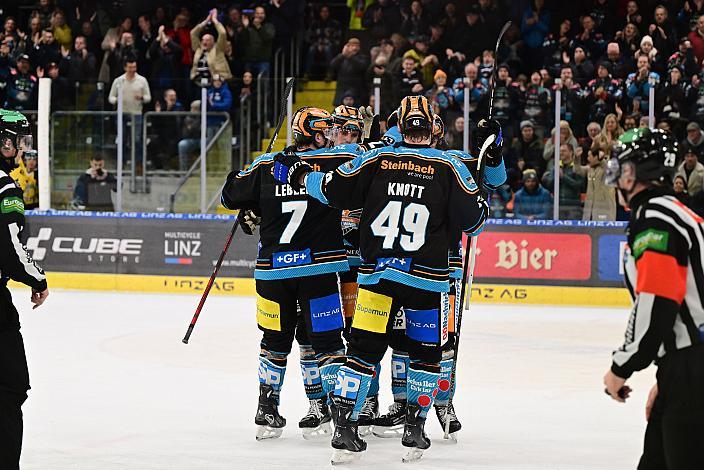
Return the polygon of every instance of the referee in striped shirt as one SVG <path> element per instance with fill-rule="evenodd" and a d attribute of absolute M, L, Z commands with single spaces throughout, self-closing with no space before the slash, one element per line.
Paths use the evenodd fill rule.
<path fill-rule="evenodd" d="M 633 373 L 646 368 L 654 361 L 657 366 L 657 383 L 651 391 L 646 408 L 648 420 L 643 453 L 638 466 L 638 470 L 689 470 L 704 469 L 704 308 L 702 304 L 704 297 L 704 221 L 675 198 L 672 191 L 672 179 L 675 172 L 677 146 L 671 135 L 659 130 L 635 129 L 624 134 L 607 167 L 607 183 L 617 187 L 621 204 L 632 211 L 627 233 L 628 247 L 625 259 L 626 282 L 634 301 L 623 345 L 613 353 L 613 363 L 604 378 L 607 393 L 616 401 L 625 402 L 631 390 L 625 383 Z"/>

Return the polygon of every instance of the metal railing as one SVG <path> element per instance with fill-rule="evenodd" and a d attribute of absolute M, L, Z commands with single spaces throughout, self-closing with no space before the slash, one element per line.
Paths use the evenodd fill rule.
<path fill-rule="evenodd" d="M 186 172 L 180 179 L 174 192 L 169 195 L 169 213 L 175 213 L 175 202 L 178 194 L 193 174 L 193 173 L 200 165 L 202 155 L 199 155 Z M 211 139 L 207 142 L 206 149 L 206 154 L 214 146 L 218 139 L 229 125 L 230 123 L 229 114 L 224 112 L 209 112 L 207 117 L 220 116 L 225 116 L 226 118 L 224 122 L 219 127 Z M 198 115 L 198 113 L 178 112 L 184 115 Z M 201 181 L 201 185 L 206 185 L 206 181 Z"/>

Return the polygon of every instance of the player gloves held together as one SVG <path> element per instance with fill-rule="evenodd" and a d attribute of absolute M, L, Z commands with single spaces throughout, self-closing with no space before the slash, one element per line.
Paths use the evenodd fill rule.
<path fill-rule="evenodd" d="M 303 187 L 303 183 L 302 179 L 304 175 L 313 171 L 313 169 L 309 164 L 305 162 L 290 149 L 287 149 L 275 155 L 275 163 L 272 171 L 274 179 L 280 183 L 289 184 L 295 190 L 299 190 Z"/>

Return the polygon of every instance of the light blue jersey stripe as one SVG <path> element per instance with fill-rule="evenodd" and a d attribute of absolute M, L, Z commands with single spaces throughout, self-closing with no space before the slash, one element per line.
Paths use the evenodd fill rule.
<path fill-rule="evenodd" d="M 349 265 L 347 260 L 322 263 L 318 263 L 311 265 L 286 268 L 279 268 L 268 270 L 255 269 L 254 278 L 261 280 L 272 280 L 287 279 L 299 277 L 310 276 L 332 273 L 349 271 Z"/>

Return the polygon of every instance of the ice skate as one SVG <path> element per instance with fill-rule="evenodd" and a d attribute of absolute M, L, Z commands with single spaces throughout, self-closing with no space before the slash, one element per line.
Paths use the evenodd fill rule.
<path fill-rule="evenodd" d="M 373 426 L 372 433 L 376 436 L 382 438 L 401 438 L 405 421 L 406 407 L 406 400 L 395 401 L 390 407 L 389 405 L 389 412 L 386 414 L 378 417 L 373 420 Z"/>
<path fill-rule="evenodd" d="M 311 399 L 308 412 L 299 422 L 299 427 L 305 440 L 311 440 L 326 436 L 331 434 L 331 418 L 329 410 L 324 398 Z"/>
<path fill-rule="evenodd" d="M 366 450 L 367 446 L 366 442 L 358 436 L 358 423 L 349 419 L 353 409 L 351 406 L 336 404 L 337 414 L 335 424 L 335 428 L 331 444 L 334 449 L 331 458 L 331 464 L 336 465 L 348 463 L 357 460 L 361 457 L 362 452 Z"/>
<path fill-rule="evenodd" d="M 455 442 L 457 442 L 457 436 L 456 434 L 462 427 L 455 413 L 454 407 L 451 401 L 446 405 L 441 405 L 435 404 L 434 406 L 437 417 L 444 433 L 446 428 L 446 422 L 449 421 L 449 437 L 443 437 L 446 439 L 450 439 Z"/>
<path fill-rule="evenodd" d="M 372 431 L 372 427 L 374 423 L 374 419 L 379 416 L 379 411 L 378 394 L 373 396 L 367 396 L 363 405 L 362 409 L 359 414 L 358 425 L 360 436 L 368 436 Z"/>
<path fill-rule="evenodd" d="M 261 440 L 277 438 L 281 436 L 286 422 L 285 418 L 279 414 L 277 401 L 273 389 L 270 385 L 260 384 L 260 394 L 255 422 L 258 426 L 256 436 L 256 440 Z"/>
<path fill-rule="evenodd" d="M 408 405 L 402 441 L 402 445 L 408 448 L 402 459 L 403 463 L 413 462 L 419 460 L 422 456 L 424 451 L 430 447 L 431 443 L 424 430 L 424 426 L 426 419 L 419 416 L 421 409 L 419 405 Z"/>

